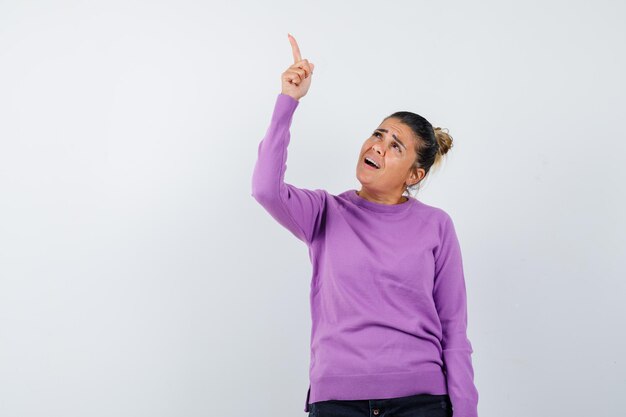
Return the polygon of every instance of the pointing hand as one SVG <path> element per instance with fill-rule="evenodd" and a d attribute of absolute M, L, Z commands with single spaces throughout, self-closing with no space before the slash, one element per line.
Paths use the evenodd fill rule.
<path fill-rule="evenodd" d="M 281 77 L 282 89 L 281 93 L 284 94 L 289 95 L 297 100 L 307 94 L 310 85 L 314 67 L 314 63 L 309 63 L 307 59 L 302 59 L 298 45 L 294 37 L 289 34 L 287 34 L 292 47 L 294 62 L 287 70 L 282 73 Z"/>

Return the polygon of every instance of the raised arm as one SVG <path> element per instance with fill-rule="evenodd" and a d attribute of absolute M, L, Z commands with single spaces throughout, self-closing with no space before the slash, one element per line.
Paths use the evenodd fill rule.
<path fill-rule="evenodd" d="M 322 189 L 310 190 L 296 187 L 284 181 L 286 168 L 287 150 L 290 139 L 290 128 L 294 112 L 299 104 L 299 99 L 306 94 L 310 84 L 313 65 L 301 59 L 299 49 L 294 38 L 290 36 L 295 63 L 282 74 L 282 91 L 277 97 L 270 123 L 265 135 L 258 147 L 258 157 L 254 168 L 252 182 L 252 196 L 280 223 L 306 244 L 310 244 L 320 224 L 326 201 L 326 194 Z"/>
<path fill-rule="evenodd" d="M 447 380 L 447 386 L 453 408 L 453 417 L 477 417 L 478 393 L 474 383 L 474 374 L 471 357 L 473 350 L 471 343 L 467 336 L 467 302 L 461 250 L 452 219 L 446 213 L 440 229 L 441 241 L 435 253 L 435 278 L 433 295 L 443 330 L 443 357 Z"/>

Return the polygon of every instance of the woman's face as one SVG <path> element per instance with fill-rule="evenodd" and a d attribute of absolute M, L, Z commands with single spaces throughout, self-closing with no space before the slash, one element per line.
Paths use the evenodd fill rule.
<path fill-rule="evenodd" d="M 356 173 L 358 179 L 369 194 L 395 196 L 401 195 L 404 190 L 406 184 L 411 185 L 418 182 L 424 176 L 418 171 L 419 177 L 411 169 L 416 157 L 414 135 L 410 128 L 395 118 L 388 118 L 381 123 L 364 142 L 360 152 Z M 365 162 L 367 156 L 377 163 L 379 168 L 374 167 Z"/>

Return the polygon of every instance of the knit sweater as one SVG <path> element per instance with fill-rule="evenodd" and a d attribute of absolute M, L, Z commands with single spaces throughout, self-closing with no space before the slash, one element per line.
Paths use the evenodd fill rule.
<path fill-rule="evenodd" d="M 312 267 L 310 287 L 311 328 L 309 382 L 304 411 L 309 412 L 309 403 L 327 400 L 385 399 L 418 394 L 449 394 L 455 417 L 477 417 L 478 392 L 475 386 L 471 355 L 474 351 L 467 335 L 467 314 L 466 291 L 460 246 L 452 219 L 443 209 L 428 205 L 413 197 L 399 204 L 378 203 L 362 198 L 354 188 L 335 195 L 324 190 L 299 188 L 284 181 L 291 122 L 299 101 L 282 93 L 277 97 L 269 126 L 258 147 L 258 156 L 252 175 L 252 196 L 276 221 L 307 245 Z"/>

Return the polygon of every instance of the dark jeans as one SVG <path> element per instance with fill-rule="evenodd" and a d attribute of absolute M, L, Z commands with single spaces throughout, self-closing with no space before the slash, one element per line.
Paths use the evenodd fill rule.
<path fill-rule="evenodd" d="M 420 394 L 409 396 L 384 399 L 360 400 L 331 400 L 321 401 L 309 404 L 309 417 L 450 417 L 453 415 L 452 410 L 452 405 L 448 394 L 440 395 Z"/>

